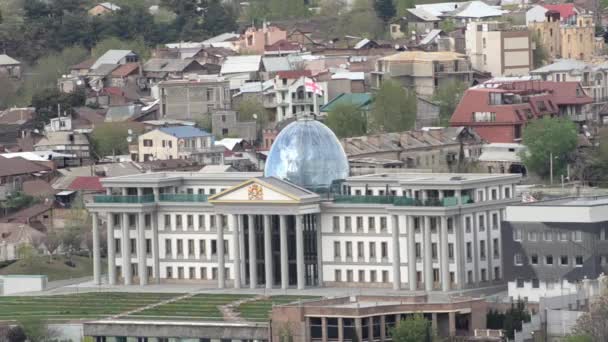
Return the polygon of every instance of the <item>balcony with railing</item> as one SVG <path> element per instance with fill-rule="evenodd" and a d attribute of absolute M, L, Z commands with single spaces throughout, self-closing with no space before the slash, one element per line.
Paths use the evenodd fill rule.
<path fill-rule="evenodd" d="M 114 203 L 131 204 L 135 204 L 150 203 L 155 202 L 154 195 L 145 195 L 141 196 L 133 195 L 99 195 L 93 197 L 94 203 Z"/>
<path fill-rule="evenodd" d="M 208 195 L 198 194 L 160 194 L 159 199 L 160 202 L 207 202 L 208 198 Z"/>
<path fill-rule="evenodd" d="M 446 197 L 442 199 L 434 198 L 423 200 L 402 196 L 368 196 L 346 195 L 335 195 L 333 199 L 334 203 L 363 204 L 385 204 L 399 206 L 414 206 L 437 207 L 449 207 L 458 205 L 458 197 Z M 462 204 L 469 204 L 474 202 L 469 196 L 461 196 Z"/>

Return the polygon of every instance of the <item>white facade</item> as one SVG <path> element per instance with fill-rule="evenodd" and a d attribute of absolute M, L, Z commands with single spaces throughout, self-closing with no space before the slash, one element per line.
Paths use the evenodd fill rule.
<path fill-rule="evenodd" d="M 361 286 L 403 288 L 426 291 L 459 289 L 490 285 L 502 279 L 500 227 L 506 205 L 514 202 L 514 184 L 519 181 L 519 175 L 457 174 L 398 174 L 349 177 L 343 185 L 341 195 L 334 195 L 331 200 L 287 182 L 250 173 L 179 173 L 175 172 L 108 178 L 102 181 L 108 192 L 87 205 L 94 218 L 93 231 L 99 230 L 99 218 L 109 221 L 109 283 L 114 284 L 121 280 L 126 284 L 155 282 L 193 281 L 198 282 L 215 281 L 221 289 L 229 284 L 235 287 L 263 285 L 267 287 L 344 286 Z M 95 280 L 100 283 L 101 275 L 98 247 L 95 247 Z M 122 259 L 126 250 L 130 251 L 130 258 Z M 409 267 L 414 259 L 416 267 Z M 137 277 L 147 272 L 148 277 Z"/>
<path fill-rule="evenodd" d="M 208 151 L 213 148 L 213 139 L 212 135 L 187 137 L 178 137 L 164 132 L 161 130 L 157 129 L 138 136 L 138 147 L 139 161 L 176 159 L 194 159 L 197 154 Z"/>
<path fill-rule="evenodd" d="M 539 302 L 540 298 L 553 297 L 565 295 L 574 294 L 578 292 L 578 284 L 569 282 L 565 280 L 561 283 L 558 281 L 547 282 L 549 281 L 525 281 L 521 280 L 517 281 L 508 281 L 508 296 L 515 300 L 519 298 L 531 302 Z"/>
<path fill-rule="evenodd" d="M 531 23 L 538 22 L 544 22 L 546 19 L 546 13 L 548 10 L 544 7 L 540 5 L 533 5 L 526 13 L 526 25 L 530 25 Z"/>
<path fill-rule="evenodd" d="M 42 275 L 2 275 L 0 278 L 0 295 L 10 295 L 19 293 L 43 291 L 46 287 L 47 281 L 47 277 Z"/>
<path fill-rule="evenodd" d="M 47 125 L 45 125 L 45 131 L 48 132 L 67 131 L 71 131 L 72 129 L 72 122 L 71 117 L 67 116 L 61 116 L 59 117 L 50 119 L 50 123 Z"/>
<path fill-rule="evenodd" d="M 305 85 L 306 77 L 301 77 L 294 79 L 280 78 L 278 75 L 274 80 L 274 89 L 265 92 L 264 97 L 264 103 L 266 107 L 272 108 L 276 108 L 276 121 L 282 121 L 296 116 L 296 114 L 304 113 L 308 114 L 313 113 L 319 115 L 321 107 L 328 102 L 328 87 L 327 82 L 316 82 L 323 94 L 316 95 L 316 100 L 312 92 L 306 91 Z"/>

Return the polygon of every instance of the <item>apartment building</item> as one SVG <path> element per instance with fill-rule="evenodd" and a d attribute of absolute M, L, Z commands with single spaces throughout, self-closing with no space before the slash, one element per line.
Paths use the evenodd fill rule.
<path fill-rule="evenodd" d="M 413 90 L 419 95 L 428 97 L 432 97 L 437 87 L 444 83 L 452 81 L 460 81 L 471 84 L 473 76 L 473 70 L 467 56 L 453 52 L 435 52 L 413 51 L 406 51 L 381 58 L 376 61 L 375 69 L 371 74 L 371 83 L 373 88 L 378 89 L 384 80 L 391 79 L 396 81 L 404 87 Z"/>
<path fill-rule="evenodd" d="M 138 138 L 138 154 L 139 161 L 145 162 L 153 160 L 182 159 L 188 159 L 203 162 L 209 162 L 204 156 L 213 151 L 213 136 L 209 133 L 195 127 L 187 126 L 175 126 L 171 127 L 161 127 L 141 135 Z"/>
<path fill-rule="evenodd" d="M 215 75 L 194 75 L 181 80 L 177 80 L 163 81 L 158 83 L 160 102 L 160 114 L 162 118 L 171 119 L 195 120 L 211 114 L 215 109 L 231 109 L 231 102 L 229 82 L 222 77 Z"/>
<path fill-rule="evenodd" d="M 533 67 L 533 46 L 530 32 L 526 26 L 513 26 L 503 22 L 472 22 L 467 25 L 465 36 L 467 56 L 470 58 L 472 67 L 478 70 L 491 73 L 493 77 L 504 76 L 520 76 L 527 75 Z"/>
<path fill-rule="evenodd" d="M 502 232 L 502 238 L 504 255 L 505 278 L 509 283 L 509 296 L 525 298 L 531 301 L 538 301 L 540 297 L 561 295 L 577 291 L 577 284 L 585 279 L 596 279 L 600 274 L 608 272 L 608 197 L 582 198 L 563 198 L 508 206 Z"/>
<path fill-rule="evenodd" d="M 379 174 L 343 178 L 346 154 L 313 166 L 307 161 L 342 150 L 336 137 L 322 124 L 299 120 L 290 124 L 301 133 L 296 143 L 303 147 L 294 154 L 292 134 L 277 137 L 266 164 L 266 173 L 196 173 L 164 172 L 101 179 L 107 195 L 95 197 L 87 206 L 93 218 L 95 282 L 101 282 L 101 264 L 98 239 L 101 219 L 106 222 L 108 245 L 108 278 L 110 284 L 190 282 L 213 282 L 220 288 L 228 287 L 273 288 L 337 286 L 362 286 L 431 291 L 444 291 L 488 286 L 502 281 L 500 227 L 506 205 L 516 202 L 514 185 L 519 182 L 520 175 L 462 174 Z"/>
<path fill-rule="evenodd" d="M 450 121 L 450 126 L 463 126 L 470 127 L 485 140 L 491 143 L 507 143 L 520 142 L 522 138 L 523 127 L 531 120 L 547 115 L 556 115 L 568 117 L 581 125 L 585 124 L 592 116 L 587 107 L 594 100 L 584 93 L 579 82 L 558 82 L 537 80 L 527 77 L 523 78 L 507 78 L 491 80 L 466 90 Z"/>

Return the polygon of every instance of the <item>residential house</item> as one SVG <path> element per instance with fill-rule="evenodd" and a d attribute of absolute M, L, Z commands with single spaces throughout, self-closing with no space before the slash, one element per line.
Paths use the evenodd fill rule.
<path fill-rule="evenodd" d="M 139 103 L 127 103 L 129 104 L 113 106 L 109 107 L 106 113 L 104 122 L 130 122 L 137 121 L 139 122 L 148 120 L 155 119 L 157 114 L 154 109 L 149 106 L 145 106 Z"/>
<path fill-rule="evenodd" d="M 230 87 L 229 82 L 226 78 L 215 75 L 199 75 L 195 78 L 191 78 L 182 80 L 172 80 L 162 81 L 158 84 L 160 99 L 160 117 L 164 119 L 171 119 L 196 120 L 208 116 L 215 110 L 227 109 L 231 109 L 231 104 Z"/>
<path fill-rule="evenodd" d="M 304 48 L 300 44 L 283 39 L 276 42 L 270 45 L 265 46 L 264 51 L 264 56 L 286 56 L 292 54 L 296 54 L 304 51 Z"/>
<path fill-rule="evenodd" d="M 77 64 L 70 67 L 70 75 L 75 76 L 87 76 L 91 68 L 96 61 L 96 59 L 94 58 L 89 58 Z"/>
<path fill-rule="evenodd" d="M 348 159 L 350 170 L 350 174 L 353 176 L 372 174 L 386 173 L 394 171 L 397 172 L 404 168 L 404 162 L 399 160 L 394 160 L 377 158 L 367 157 L 360 158 L 350 158 Z"/>
<path fill-rule="evenodd" d="M 262 71 L 264 72 L 261 55 L 246 55 L 242 56 L 228 56 L 221 67 L 220 75 L 230 80 L 230 88 L 235 89 L 247 82 L 260 80 Z"/>
<path fill-rule="evenodd" d="M 281 40 L 287 40 L 287 31 L 275 25 L 264 23 L 262 27 L 258 29 L 254 26 L 248 27 L 242 35 L 239 42 L 239 50 L 251 53 L 263 54 L 266 47 L 272 45 Z"/>
<path fill-rule="evenodd" d="M 276 121 L 281 121 L 293 117 L 300 113 L 320 113 L 319 110 L 328 100 L 327 82 L 315 82 L 322 94 L 314 93 L 306 89 L 305 82 L 312 82 L 310 71 L 306 70 L 299 71 L 286 71 L 278 72 L 274 79 L 274 92 L 269 92 L 269 98 L 265 98 L 265 107 L 275 113 Z"/>
<path fill-rule="evenodd" d="M 589 114 L 584 108 L 594 100 L 587 96 L 578 82 L 565 82 L 543 81 L 526 78 L 517 78 L 507 79 L 503 78 L 488 81 L 467 90 L 450 119 L 450 126 L 464 126 L 473 128 L 483 139 L 491 143 L 512 143 L 521 141 L 523 129 L 529 121 L 545 116 L 553 116 L 557 115 L 567 117 L 577 122 L 582 126 L 589 119 Z"/>
<path fill-rule="evenodd" d="M 211 158 L 208 154 L 213 150 L 213 136 L 209 133 L 195 127 L 187 126 L 178 126 L 174 127 L 162 127 L 138 136 L 139 161 L 145 162 L 151 160 L 182 159 L 194 160 L 204 163 L 209 163 L 209 159 L 216 158 L 217 151 Z"/>
<path fill-rule="evenodd" d="M 428 12 L 422 8 L 411 8 L 406 10 L 405 15 L 392 21 L 389 25 L 390 33 L 392 39 L 397 39 L 406 38 L 415 32 L 415 35 L 421 35 L 430 32 L 431 30 L 439 28 L 440 18 Z M 406 28 L 404 33 L 401 28 Z"/>
<path fill-rule="evenodd" d="M 467 28 L 465 34 L 467 55 L 471 62 L 472 67 L 477 70 L 491 73 L 493 77 L 506 76 L 520 76 L 527 75 L 533 68 L 533 43 L 530 32 L 526 26 L 513 26 L 503 22 L 472 22 L 467 24 Z"/>
<path fill-rule="evenodd" d="M 22 191 L 24 182 L 37 179 L 49 180 L 53 171 L 52 168 L 43 164 L 26 160 L 18 157 L 14 158 L 7 158 L 0 155 L 0 201 L 6 200 L 9 195 L 16 192 Z"/>
<path fill-rule="evenodd" d="M 121 65 L 110 73 L 110 79 L 109 86 L 112 87 L 123 88 L 129 86 L 138 86 L 137 82 L 139 77 L 141 73 L 138 63 L 129 63 Z"/>
<path fill-rule="evenodd" d="M 108 50 L 92 64 L 90 69 L 94 70 L 98 68 L 103 65 L 121 65 L 129 63 L 137 63 L 139 60 L 139 56 L 134 52 L 130 50 Z"/>
<path fill-rule="evenodd" d="M 602 109 L 608 102 L 608 61 L 601 59 L 596 59 L 589 61 L 584 61 L 573 59 L 558 59 L 553 63 L 531 71 L 531 75 L 537 76 L 546 81 L 563 82 L 579 82 L 586 94 L 593 98 L 593 102 L 590 112 L 595 115 L 594 120 L 598 120 L 598 122 L 603 122 Z"/>
<path fill-rule="evenodd" d="M 490 173 L 520 173 L 524 176 L 528 173 L 521 159 L 521 154 L 525 152 L 527 148 L 523 145 L 518 143 L 490 143 L 482 146 L 482 152 L 478 159 L 478 164 L 481 169 Z"/>
<path fill-rule="evenodd" d="M 423 10 L 430 15 L 436 17 L 440 18 L 443 20 L 450 19 L 455 23 L 457 27 L 461 27 L 466 26 L 467 23 L 473 21 L 483 21 L 500 19 L 500 18 L 506 11 L 496 7 L 487 4 L 481 1 L 467 1 L 465 2 L 451 2 L 441 3 L 421 4 L 415 5 L 415 10 Z"/>
<path fill-rule="evenodd" d="M 574 3 L 548 4 L 544 3 L 540 3 L 529 8 L 526 12 L 526 24 L 529 25 L 536 22 L 543 22 L 546 20 L 548 11 L 549 12 L 559 13 L 559 22 L 572 25 L 576 23 L 577 16 L 582 13 L 575 5 Z"/>
<path fill-rule="evenodd" d="M 255 120 L 247 121 L 241 121 L 238 119 L 238 115 L 236 111 L 226 110 L 221 110 L 213 113 L 212 116 L 212 132 L 214 136 L 221 137 L 238 137 L 248 141 L 256 141 L 257 139 L 258 124 Z"/>
<path fill-rule="evenodd" d="M 121 9 L 122 8 L 110 2 L 103 2 L 98 4 L 97 4 L 88 10 L 88 14 L 91 16 L 99 16 L 112 13 Z"/>
<path fill-rule="evenodd" d="M 559 58 L 589 60 L 594 56 L 603 54 L 603 43 L 597 41 L 595 35 L 595 26 L 593 16 L 586 14 L 582 14 L 574 16 L 574 23 L 570 19 L 565 22 L 561 21 L 563 15 L 558 11 L 550 10 L 545 13 L 545 21 L 534 21 L 527 24 L 531 31 L 539 37 L 541 44 L 547 51 L 551 60 Z"/>
<path fill-rule="evenodd" d="M 266 56 L 262 57 L 262 62 L 263 72 L 261 72 L 261 79 L 266 80 L 270 80 L 275 77 L 277 72 L 282 71 L 292 71 L 300 68 L 304 65 L 304 61 L 301 55 L 295 54 L 284 56 Z"/>
<path fill-rule="evenodd" d="M 21 63 L 13 58 L 5 54 L 0 54 L 0 75 L 4 75 L 10 78 L 14 78 L 19 79 L 21 78 Z"/>
<path fill-rule="evenodd" d="M 316 77 L 317 80 L 323 82 L 327 82 L 328 92 L 328 98 L 332 99 L 343 93 L 364 93 L 366 90 L 366 85 L 365 72 L 355 72 L 339 70 L 334 73 L 328 72 L 321 74 Z"/>
<path fill-rule="evenodd" d="M 355 107 L 359 110 L 367 114 L 371 111 L 372 106 L 373 102 L 373 97 L 371 93 L 342 93 L 333 98 L 326 104 L 320 108 L 321 113 L 326 114 L 330 112 L 336 108 L 343 105 L 351 105 Z"/>
<path fill-rule="evenodd" d="M 143 74 L 146 79 L 149 86 L 151 86 L 161 81 L 175 79 L 183 79 L 186 74 L 207 74 L 220 71 L 216 69 L 210 70 L 209 71 L 208 66 L 202 65 L 197 60 L 188 59 L 184 60 L 180 59 L 173 59 L 151 58 L 143 65 Z"/>
<path fill-rule="evenodd" d="M 455 52 L 439 52 L 405 51 L 389 56 L 383 57 L 377 60 L 375 69 L 372 73 L 372 88 L 379 89 L 383 81 L 389 79 L 396 81 L 404 87 L 414 91 L 419 95 L 427 97 L 432 97 L 437 87 L 444 83 L 455 81 L 460 81 L 470 85 L 473 80 L 473 70 L 470 62 L 466 56 Z"/>
<path fill-rule="evenodd" d="M 403 162 L 403 168 L 427 169 L 436 172 L 452 172 L 456 169 L 459 160 L 474 161 L 480 154 L 483 141 L 474 131 L 464 127 L 449 127 L 447 128 L 428 128 L 410 131 L 389 133 L 384 133 L 341 139 L 344 150 L 349 158 L 370 158 Z"/>
<path fill-rule="evenodd" d="M 81 133 L 70 131 L 56 131 L 52 132 L 46 132 L 44 136 L 34 145 L 34 151 L 46 151 L 50 150 L 56 152 L 67 154 L 76 156 L 70 160 L 73 166 L 86 165 L 91 161 L 91 157 L 90 153 L 91 149 L 90 143 L 86 135 Z"/>
<path fill-rule="evenodd" d="M 45 249 L 43 242 L 45 234 L 37 230 L 26 224 L 18 223 L 0 223 L 0 261 L 17 260 L 21 258 L 19 250 L 22 245 L 31 245 L 35 250 Z"/>
<path fill-rule="evenodd" d="M 49 124 L 45 125 L 44 131 L 47 132 L 68 131 L 72 131 L 72 120 L 70 116 L 58 116 L 60 117 L 53 118 L 49 120 Z"/>
<path fill-rule="evenodd" d="M 31 206 L 0 219 L 0 222 L 5 223 L 16 223 L 28 225 L 33 228 L 41 232 L 48 232 L 53 226 L 53 216 L 54 206 L 52 200 L 45 200 L 43 203 L 35 204 Z"/>
<path fill-rule="evenodd" d="M 39 135 L 36 131 L 36 123 L 34 119 L 35 115 L 35 108 L 27 107 L 23 108 L 11 108 L 0 112 L 0 152 L 12 152 L 26 150 L 32 150 L 35 142 Z"/>

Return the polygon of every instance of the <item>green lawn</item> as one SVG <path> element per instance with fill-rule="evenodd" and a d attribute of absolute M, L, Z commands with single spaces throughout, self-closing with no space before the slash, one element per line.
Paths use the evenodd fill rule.
<path fill-rule="evenodd" d="M 0 275 L 47 275 L 49 281 L 61 280 L 73 278 L 78 278 L 93 275 L 93 265 L 92 258 L 77 256 L 73 256 L 72 259 L 76 265 L 76 267 L 67 266 L 64 262 L 68 259 L 63 255 L 54 257 L 51 263 L 49 256 L 40 256 L 34 257 L 31 261 L 19 260 L 10 265 L 0 269 Z"/>
<path fill-rule="evenodd" d="M 315 299 L 321 297 L 307 296 L 273 296 L 268 299 L 258 300 L 242 304 L 238 307 L 241 317 L 249 321 L 269 321 L 269 315 L 273 305 L 285 304 L 298 301 L 299 300 L 306 300 Z"/>
<path fill-rule="evenodd" d="M 0 320 L 24 320 L 32 318 L 51 319 L 95 319 L 131 310 L 177 296 L 177 294 L 131 293 L 95 293 L 47 296 L 18 296 L 0 297 Z"/>
<path fill-rule="evenodd" d="M 175 318 L 187 320 L 224 320 L 218 307 L 243 298 L 254 297 L 251 295 L 227 294 L 200 294 L 192 297 L 184 299 L 174 302 L 162 305 L 133 314 L 131 317 L 155 319 L 170 318 Z"/>

